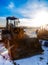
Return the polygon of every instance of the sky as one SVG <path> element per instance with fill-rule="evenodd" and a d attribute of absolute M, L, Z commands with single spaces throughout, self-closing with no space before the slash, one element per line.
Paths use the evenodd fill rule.
<path fill-rule="evenodd" d="M 31 24 L 33 24 L 34 26 L 37 26 L 37 25 L 40 26 L 41 24 L 43 24 L 43 21 L 45 25 L 47 23 L 48 24 L 48 0 L 2 0 L 0 1 L 0 18 L 3 18 L 8 16 L 14 16 L 20 19 L 21 22 L 21 25 L 25 25 L 25 26 L 28 25 L 28 26 L 33 26 Z M 33 22 L 30 24 L 30 22 Z M 28 22 L 27 24 L 26 22 Z M 35 22 L 37 22 L 37 24 Z M 40 25 L 38 25 L 39 23 Z M 22 22 L 22 21 L 24 21 Z M 29 21 L 31 21 L 29 22 Z M 24 24 L 23 23 L 24 22 Z M 38 22 L 39 21 L 39 22 Z M 46 22 L 46 23 L 45 22 Z M 41 24 L 40 23 L 41 23 Z"/>

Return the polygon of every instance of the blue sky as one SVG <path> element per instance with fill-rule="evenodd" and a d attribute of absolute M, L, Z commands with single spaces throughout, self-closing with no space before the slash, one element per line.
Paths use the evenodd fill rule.
<path fill-rule="evenodd" d="M 27 2 L 27 0 L 1 0 L 0 3 L 0 16 L 18 16 L 19 17 L 23 15 L 19 15 L 21 14 L 16 11 L 21 8 L 23 7 L 21 6 L 24 6 Z M 15 14 L 14 12 L 13 9 L 14 10 L 16 10 Z"/>
<path fill-rule="evenodd" d="M 4 19 L 9 16 L 14 16 L 20 19 L 20 25 L 23 26 L 32 26 L 30 27 L 35 26 L 40 26 L 46 24 L 48 24 L 48 0 L 1 0 L 0 3 L 0 26 L 3 26 L 5 24 L 5 20 Z M 3 24 L 3 22 L 4 22 L 4 23 Z M 36 24 L 36 22 L 37 22 L 37 23 Z"/>
<path fill-rule="evenodd" d="M 30 12 L 38 8 L 41 8 L 42 6 L 40 7 L 40 5 L 42 5 L 43 4 L 44 7 L 47 7 L 48 10 L 48 0 L 2 0 L 0 1 L 0 17 L 6 17 L 6 16 L 15 16 L 20 18 L 31 18 L 29 17 L 30 15 L 27 14 L 32 14 Z M 35 8 L 33 4 L 35 4 Z M 38 6 L 37 5 L 38 5 Z M 37 6 L 37 7 L 36 7 Z"/>

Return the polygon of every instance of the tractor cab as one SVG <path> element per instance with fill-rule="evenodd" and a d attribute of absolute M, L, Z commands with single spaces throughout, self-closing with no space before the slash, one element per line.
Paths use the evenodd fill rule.
<path fill-rule="evenodd" d="M 11 27 L 9 26 L 14 26 L 14 28 L 18 26 L 18 23 L 20 23 L 18 18 L 12 17 L 7 17 L 6 20 L 7 21 L 6 24 L 6 28 L 9 29 Z"/>
<path fill-rule="evenodd" d="M 6 26 L 4 30 L 2 30 L 2 34 L 7 34 L 11 33 L 11 30 L 16 29 L 14 28 L 18 27 L 19 19 L 15 17 L 6 17 Z"/>

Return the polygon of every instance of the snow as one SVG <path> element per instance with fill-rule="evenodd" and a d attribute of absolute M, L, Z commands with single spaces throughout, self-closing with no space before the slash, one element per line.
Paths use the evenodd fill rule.
<path fill-rule="evenodd" d="M 0 44 L 0 65 L 13 65 L 12 61 L 11 63 L 9 59 L 8 61 L 9 56 L 8 55 L 8 51 L 4 46 L 3 44 Z M 4 59 L 4 57 L 5 57 L 5 58 Z"/>
<path fill-rule="evenodd" d="M 10 61 L 5 59 L 1 56 L 0 57 L 0 65 L 13 65 L 11 61 L 10 63 Z"/>
<path fill-rule="evenodd" d="M 5 60 L 7 59 L 3 58 L 4 57 L 0 55 L 0 65 L 13 65 L 12 61 L 11 63 L 10 60 Z"/>
<path fill-rule="evenodd" d="M 30 57 L 29 58 L 24 58 L 24 59 L 15 60 L 14 62 L 16 62 L 17 64 L 19 64 L 19 65 L 47 65 L 47 62 L 48 62 L 48 47 L 44 47 L 44 46 L 41 47 L 44 49 L 44 52 L 41 54 Z M 8 55 L 7 50 L 4 50 L 4 52 L 1 53 L 1 55 L 0 55 L 0 65 L 14 65 L 12 61 L 8 59 L 7 55 Z M 0 48 L 1 50 L 0 51 L 4 49 L 1 49 L 1 48 L 3 45 L 0 44 Z M 4 55 L 6 58 L 3 58 Z M 43 59 L 40 59 L 40 58 L 43 58 Z M 44 42 L 43 42 L 44 43 Z M 6 58 L 7 58 L 7 59 Z"/>
<path fill-rule="evenodd" d="M 13 63 L 8 60 L 6 61 L 5 61 L 4 65 L 13 65 Z"/>

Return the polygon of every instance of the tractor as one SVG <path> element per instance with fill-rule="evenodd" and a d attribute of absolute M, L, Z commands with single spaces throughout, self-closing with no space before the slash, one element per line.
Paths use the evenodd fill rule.
<path fill-rule="evenodd" d="M 14 17 L 7 17 L 6 20 L 6 26 L 4 30 L 2 30 L 2 39 L 6 48 L 8 49 L 8 53 L 10 57 L 10 59 L 15 60 L 15 59 L 19 59 L 29 57 L 33 55 L 42 53 L 43 51 L 43 50 L 40 43 L 39 44 L 39 39 L 37 38 L 31 38 L 26 34 L 25 33 L 24 27 L 20 27 L 19 28 L 18 23 L 20 23 L 19 19 Z"/>

